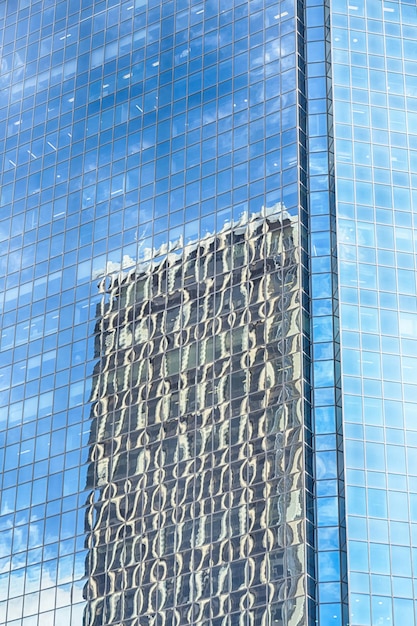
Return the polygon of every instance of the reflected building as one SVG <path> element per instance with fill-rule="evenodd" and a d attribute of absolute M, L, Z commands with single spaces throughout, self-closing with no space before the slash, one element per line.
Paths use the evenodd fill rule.
<path fill-rule="evenodd" d="M 303 425 L 300 285 L 298 227 L 286 212 L 277 207 L 242 224 L 225 226 L 222 231 L 143 267 L 102 282 L 103 297 L 96 329 L 97 364 L 94 375 L 91 441 L 88 486 L 92 489 L 87 510 L 88 547 L 85 626 L 108 624 L 151 625 L 226 624 L 265 626 L 273 625 L 304 626 L 306 610 L 306 529 Z"/>

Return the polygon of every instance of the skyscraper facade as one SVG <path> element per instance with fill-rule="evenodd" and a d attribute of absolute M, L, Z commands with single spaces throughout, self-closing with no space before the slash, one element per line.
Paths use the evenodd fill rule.
<path fill-rule="evenodd" d="M 38 0 L 0 1 L 0 122 L 1 146 L 0 247 L 2 314 L 0 390 L 1 484 L 0 525 L 0 622 L 10 626 L 198 626 L 278 626 L 416 624 L 416 403 L 417 324 L 414 223 L 417 87 L 417 7 L 411 2 L 312 0 L 304 4 L 286 0 Z"/>
<path fill-rule="evenodd" d="M 332 16 L 334 113 L 338 227 L 338 246 L 341 316 L 347 513 L 351 624 L 416 623 L 416 433 L 416 341 L 417 335 L 415 254 L 416 150 L 417 73 L 416 54 L 416 6 L 408 2 L 334 2 Z"/>

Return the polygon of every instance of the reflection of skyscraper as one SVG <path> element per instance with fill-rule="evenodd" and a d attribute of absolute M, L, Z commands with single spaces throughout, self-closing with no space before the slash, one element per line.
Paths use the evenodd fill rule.
<path fill-rule="evenodd" d="M 226 227 L 220 232 L 135 272 L 114 279 L 108 286 L 96 328 L 97 364 L 94 379 L 89 485 L 92 489 L 88 511 L 89 545 L 86 626 L 121 622 L 172 624 L 211 623 L 261 624 L 284 623 L 295 626 L 304 624 L 306 600 L 304 466 L 298 229 L 284 212 L 279 218 L 279 209 L 270 217 L 257 217 L 245 224 Z"/>

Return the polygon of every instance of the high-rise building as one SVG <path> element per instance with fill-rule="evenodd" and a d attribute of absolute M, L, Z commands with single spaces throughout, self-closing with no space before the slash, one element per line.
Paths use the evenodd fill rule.
<path fill-rule="evenodd" d="M 416 366 L 417 344 L 416 273 L 416 192 L 417 120 L 416 5 L 408 2 L 338 2 L 332 5 L 332 67 L 335 145 L 337 230 L 340 296 L 342 382 L 350 609 L 350 624 L 416 624 L 416 582 L 417 405 Z"/>
<path fill-rule="evenodd" d="M 0 267 L 2 327 L 0 341 L 0 623 L 9 626 L 339 626 L 417 625 L 417 301 L 415 208 L 417 202 L 417 8 L 414 1 L 350 0 L 296 2 L 289 0 L 0 0 Z"/>

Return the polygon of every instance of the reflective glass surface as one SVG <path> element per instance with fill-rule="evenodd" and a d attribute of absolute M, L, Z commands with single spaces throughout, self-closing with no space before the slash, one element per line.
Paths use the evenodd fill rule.
<path fill-rule="evenodd" d="M 305 624 L 305 554 L 299 284 L 297 233 L 287 215 L 282 220 L 254 219 L 246 226 L 227 229 L 145 268 L 101 283 L 105 292 L 96 328 L 97 363 L 94 380 L 88 478 L 87 541 L 88 546 L 85 626 L 99 626 L 143 617 L 139 623 L 183 624 L 200 623 Z"/>
<path fill-rule="evenodd" d="M 303 7 L 287 0 L 205 0 L 0 0 L 1 73 L 0 78 L 0 267 L 1 307 L 0 436 L 1 440 L 0 569 L 0 622 L 12 626 L 93 625 L 154 626 L 176 624 L 295 626 L 310 618 L 307 597 L 313 597 L 312 536 L 307 532 L 305 475 L 312 481 L 307 459 L 304 398 L 308 329 L 306 295 L 306 112 L 304 74 Z"/>
<path fill-rule="evenodd" d="M 336 0 L 332 5 L 332 45 L 336 147 L 339 276 L 340 285 L 348 528 L 348 542 L 351 624 L 355 626 L 377 624 L 416 624 L 416 506 L 417 387 L 416 382 L 417 327 L 415 253 L 417 240 L 415 232 L 417 129 L 417 69 L 416 56 L 417 10 L 414 2 L 347 2 Z"/>
<path fill-rule="evenodd" d="M 311 407 L 313 488 L 314 505 L 312 519 L 315 535 L 315 548 L 318 552 L 316 563 L 316 624 L 348 625 L 345 512 L 340 357 L 339 317 L 335 203 L 334 155 L 331 68 L 330 12 L 328 3 L 321 0 L 311 0 L 306 10 L 307 106 L 308 116 L 309 264 L 310 304 Z"/>

